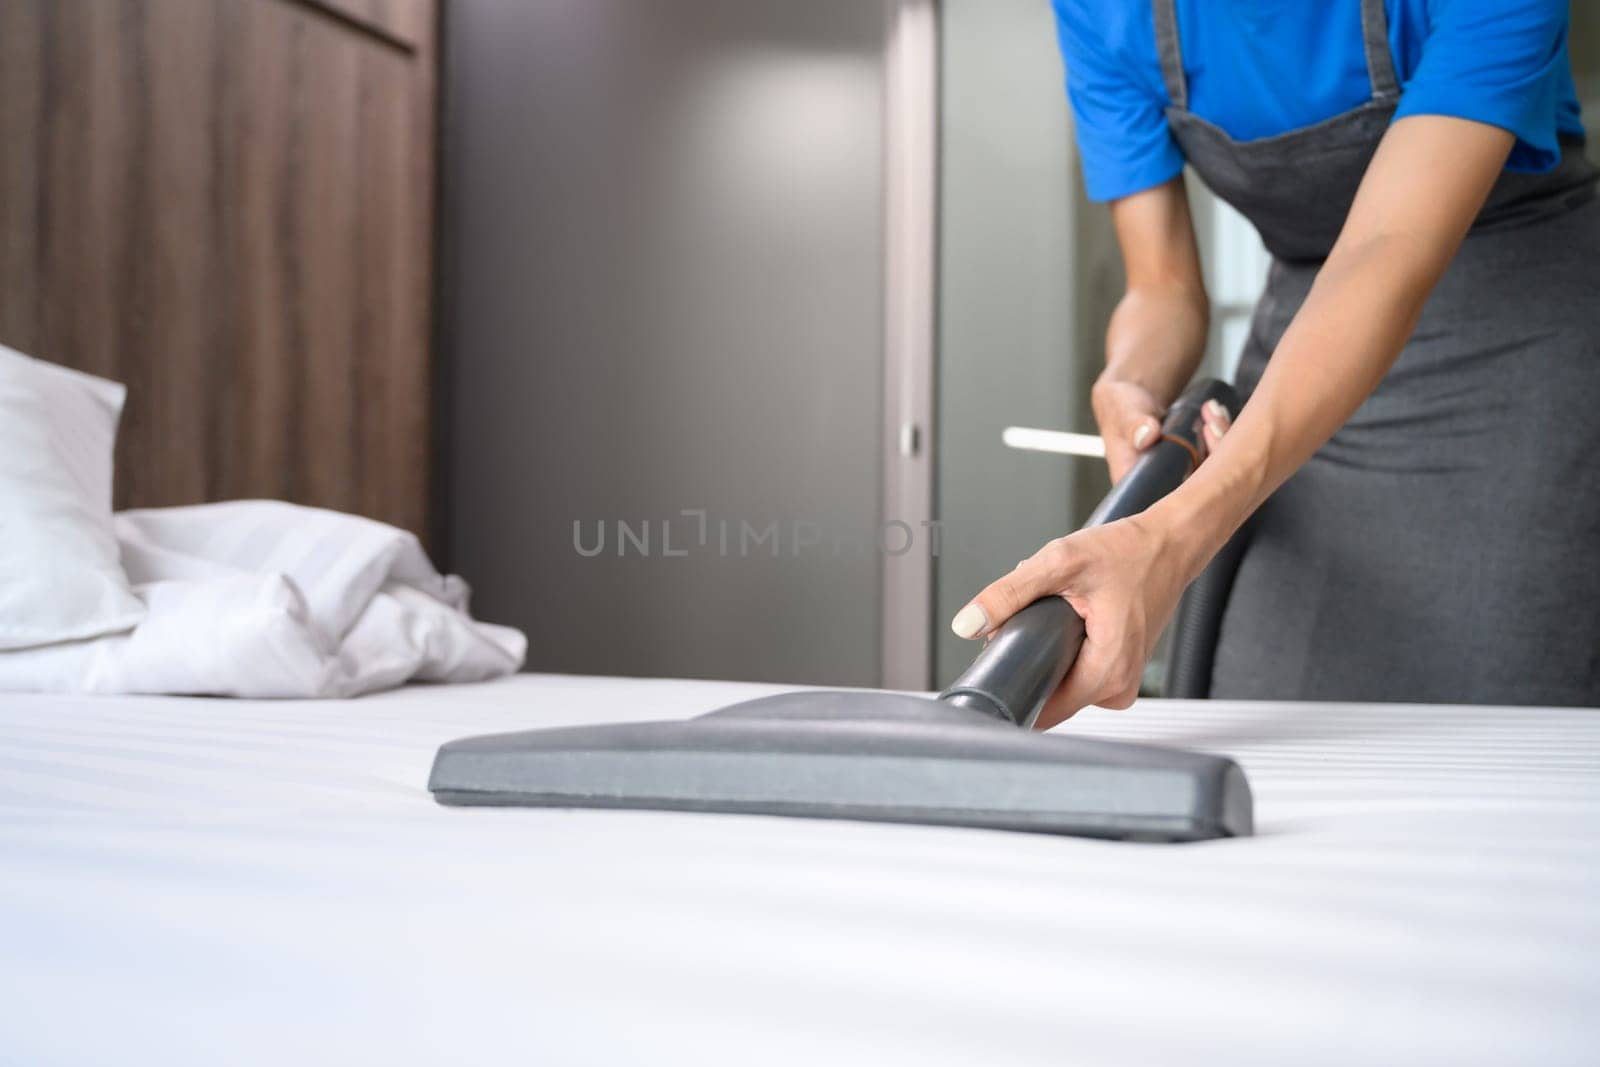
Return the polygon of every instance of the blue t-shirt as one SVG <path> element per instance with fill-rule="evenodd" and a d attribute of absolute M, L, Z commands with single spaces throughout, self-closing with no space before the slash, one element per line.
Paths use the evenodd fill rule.
<path fill-rule="evenodd" d="M 1389 46 L 1402 92 L 1395 118 L 1426 113 L 1466 118 L 1503 128 L 1517 137 L 1506 167 L 1521 171 L 1548 171 L 1559 159 L 1558 134 L 1583 135 L 1567 50 L 1568 0 L 1385 0 L 1389 23 Z M 1192 111 L 1239 140 L 1259 139 L 1310 125 L 1360 105 L 1372 96 L 1362 43 L 1359 0 L 1176 0 L 1178 28 Z M 1184 160 L 1162 113 L 1169 101 L 1158 63 L 1151 4 L 1142 0 L 1053 0 L 1088 193 L 1092 200 L 1111 200 L 1160 184 L 1180 172 Z"/>

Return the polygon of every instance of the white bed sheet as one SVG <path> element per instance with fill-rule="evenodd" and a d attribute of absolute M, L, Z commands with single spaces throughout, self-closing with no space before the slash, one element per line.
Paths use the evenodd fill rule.
<path fill-rule="evenodd" d="M 525 675 L 481 686 L 416 687 L 350 702 L 277 703 L 170 698 L 0 696 L 0 1063 L 460 1063 L 1352 1064 L 1595 1063 L 1600 1057 L 1600 711 L 1147 702 L 1128 712 L 1087 711 L 1064 730 L 1229 752 L 1243 763 L 1256 790 L 1259 837 L 1185 846 L 1132 845 L 965 830 L 682 814 L 437 808 L 424 789 L 435 745 L 462 734 L 584 721 L 685 716 L 776 687 Z"/>

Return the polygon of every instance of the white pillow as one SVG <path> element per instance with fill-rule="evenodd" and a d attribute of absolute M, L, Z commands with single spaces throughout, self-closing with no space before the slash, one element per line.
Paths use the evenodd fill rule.
<path fill-rule="evenodd" d="M 115 434 L 125 395 L 124 386 L 28 357 L 0 345 L 0 649 L 15 649 L 127 630 L 142 619 L 145 607 L 130 591 L 119 557 L 110 511 Z"/>

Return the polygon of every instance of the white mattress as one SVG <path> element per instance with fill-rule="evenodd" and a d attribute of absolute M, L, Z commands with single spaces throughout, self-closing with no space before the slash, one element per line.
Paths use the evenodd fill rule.
<path fill-rule="evenodd" d="M 1337 1064 L 1595 1063 L 1600 1056 L 1600 711 L 1146 702 L 1128 713 L 1088 711 L 1063 729 L 1228 752 L 1243 763 L 1256 790 L 1259 837 L 1185 846 L 1133 845 L 962 830 L 681 814 L 437 808 L 423 787 L 435 745 L 462 734 L 580 721 L 683 716 L 773 689 L 749 685 L 523 676 L 481 686 L 414 688 L 351 702 L 296 703 L 48 696 L 0 697 L 0 1063 L 476 1063 Z"/>

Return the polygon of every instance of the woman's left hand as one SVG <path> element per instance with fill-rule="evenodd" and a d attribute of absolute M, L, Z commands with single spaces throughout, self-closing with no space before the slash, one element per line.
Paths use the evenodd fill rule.
<path fill-rule="evenodd" d="M 953 631 L 964 638 L 986 637 L 1013 614 L 1044 595 L 1061 595 L 1084 620 L 1086 636 L 1075 662 L 1039 716 L 1038 729 L 1053 727 L 1089 704 L 1118 709 L 1129 707 L 1137 697 L 1144 665 L 1186 586 L 1198 572 L 1203 549 L 1147 515 L 1138 515 L 1057 538 L 980 593 L 952 622 Z"/>

